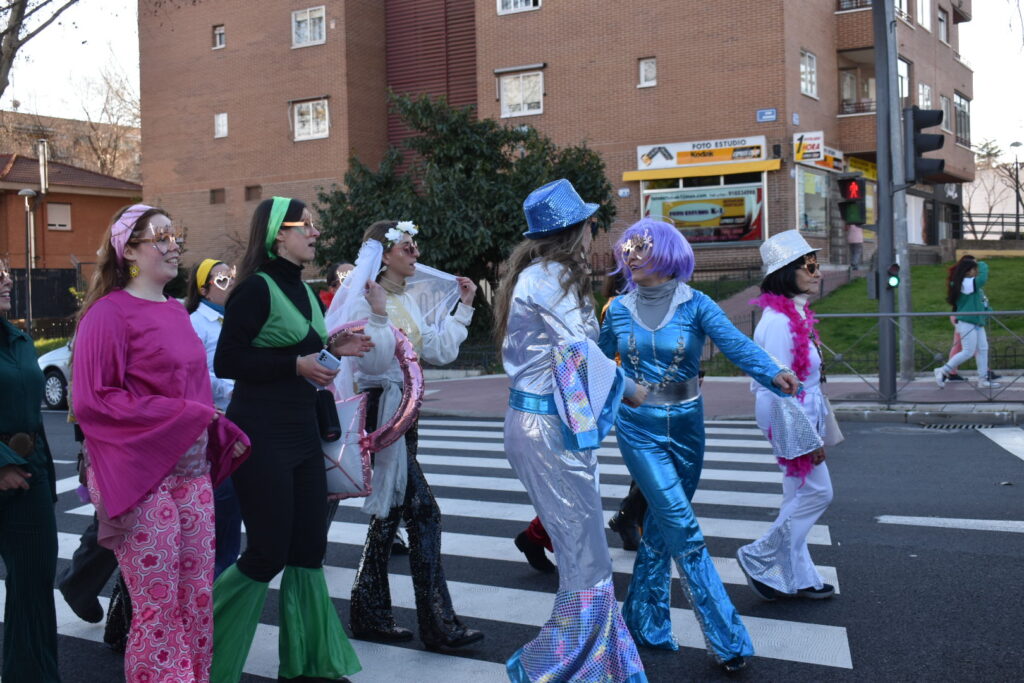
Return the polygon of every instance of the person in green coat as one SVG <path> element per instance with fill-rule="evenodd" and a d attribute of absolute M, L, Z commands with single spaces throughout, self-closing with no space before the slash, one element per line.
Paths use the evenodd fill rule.
<path fill-rule="evenodd" d="M 947 300 L 956 316 L 956 330 L 961 342 L 962 349 L 950 358 L 945 365 L 934 370 L 935 381 L 941 389 L 951 375 L 955 374 L 959 366 L 973 357 L 976 361 L 978 373 L 977 386 L 981 388 L 995 388 L 1001 385 L 989 378 L 987 328 L 989 316 L 972 314 L 991 310 L 983 288 L 989 277 L 989 266 L 985 262 L 975 260 L 971 255 L 964 255 L 951 270 L 947 282 Z"/>
<path fill-rule="evenodd" d="M 13 284 L 7 262 L 0 260 L 0 322 L 0 425 L 0 554 L 6 569 L 2 680 L 7 681 L 58 682 L 56 618 L 53 593 L 57 555 L 57 538 L 54 506 L 56 495 L 53 461 L 44 432 L 41 411 L 44 381 L 31 337 L 5 320 L 11 308 Z"/>

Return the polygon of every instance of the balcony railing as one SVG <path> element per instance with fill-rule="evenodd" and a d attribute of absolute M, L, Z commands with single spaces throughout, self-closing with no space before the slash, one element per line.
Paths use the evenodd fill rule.
<path fill-rule="evenodd" d="M 872 5 L 872 0 L 838 0 L 837 5 L 837 11 L 842 11 L 866 8 L 870 8 Z"/>
<path fill-rule="evenodd" d="M 843 115 L 876 112 L 876 101 L 872 100 L 863 100 L 861 101 L 845 101 L 840 103 L 840 114 Z"/>
<path fill-rule="evenodd" d="M 971 148 L 971 141 L 969 136 L 964 136 L 957 132 L 956 137 L 956 143 L 965 147 Z"/>

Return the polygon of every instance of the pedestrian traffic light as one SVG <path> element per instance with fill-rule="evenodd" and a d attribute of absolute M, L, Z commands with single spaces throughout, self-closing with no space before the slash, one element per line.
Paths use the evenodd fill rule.
<path fill-rule="evenodd" d="M 899 273 L 900 269 L 899 265 L 894 263 L 888 267 L 887 282 L 887 286 L 891 289 L 896 288 L 900 283 L 900 277 Z"/>
<path fill-rule="evenodd" d="M 863 177 L 851 177 L 838 179 L 838 186 L 841 199 L 839 206 L 841 216 L 843 221 L 848 224 L 864 225 L 867 221 L 866 214 L 866 201 L 865 196 L 866 184 Z"/>
<path fill-rule="evenodd" d="M 943 148 L 945 139 L 944 135 L 919 133 L 923 129 L 930 128 L 941 124 L 943 120 L 942 110 L 921 109 L 916 106 L 903 108 L 905 171 L 905 179 L 909 184 L 943 172 L 945 162 L 941 159 L 923 158 L 922 154 Z"/>

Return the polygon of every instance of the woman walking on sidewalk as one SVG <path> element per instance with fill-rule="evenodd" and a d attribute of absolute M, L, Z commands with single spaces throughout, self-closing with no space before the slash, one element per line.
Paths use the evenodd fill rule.
<path fill-rule="evenodd" d="M 821 275 L 814 252 L 797 230 L 788 230 L 773 236 L 760 247 L 766 273 L 761 285 L 762 295 L 754 302 L 765 310 L 755 330 L 754 340 L 780 362 L 793 369 L 802 384 L 798 405 L 808 419 L 810 427 L 831 446 L 841 439 L 828 403 L 821 390 L 823 380 L 814 319 L 807 302 L 810 294 L 818 290 Z M 829 598 L 834 594 L 834 587 L 824 581 L 812 562 L 807 546 L 807 534 L 832 501 L 833 492 L 823 447 L 790 460 L 779 460 L 783 475 L 783 500 L 776 520 L 762 537 L 738 550 L 738 559 L 752 590 L 763 600 L 774 600 L 780 597 Z M 756 396 L 756 420 L 769 441 L 773 440 L 771 420 L 772 404 L 779 399 L 763 387 L 751 384 Z"/>
<path fill-rule="evenodd" d="M 624 623 L 616 601 L 599 489 L 596 448 L 610 429 L 623 394 L 636 404 L 642 401 L 647 391 L 625 378 L 621 370 L 597 348 L 598 325 L 594 314 L 587 261 L 592 235 L 587 221 L 599 206 L 584 203 L 569 182 L 563 178 L 533 191 L 523 204 L 529 231 L 511 254 L 495 301 L 496 337 L 501 340 L 503 365 L 512 382 L 504 433 L 506 454 L 516 475 L 524 485 L 552 541 L 559 569 L 559 587 L 551 617 L 536 638 L 524 645 L 505 664 L 512 682 L 565 681 L 617 683 L 640 683 L 647 680 L 634 643 Z"/>
<path fill-rule="evenodd" d="M 970 314 L 991 310 L 983 288 L 989 277 L 989 265 L 982 261 L 977 261 L 971 256 L 963 256 L 951 271 L 947 283 L 947 301 L 956 315 L 956 329 L 961 345 L 960 351 L 949 359 L 945 365 L 933 371 L 936 383 L 942 389 L 959 366 L 973 357 L 976 361 L 978 374 L 977 386 L 981 388 L 996 388 L 1001 385 L 991 379 L 989 374 L 987 327 L 990 317 Z"/>
<path fill-rule="evenodd" d="M 694 270 L 694 254 L 688 243 L 676 227 L 647 217 L 627 229 L 615 245 L 616 263 L 627 279 L 627 293 L 615 299 L 604 320 L 600 340 L 601 349 L 611 358 L 618 352 L 627 376 L 649 389 L 645 403 L 638 407 L 623 406 L 616 421 L 617 440 L 625 463 L 647 501 L 648 508 L 623 615 L 637 643 L 651 647 L 675 650 L 679 648 L 671 629 L 670 609 L 671 561 L 675 559 L 681 578 L 681 585 L 702 630 L 709 654 L 728 672 L 742 669 L 754 646 L 715 569 L 691 503 L 700 478 L 705 446 L 703 405 L 699 376 L 700 360 L 706 337 L 710 337 L 729 359 L 771 391 L 793 393 L 797 387 L 796 379 L 734 327 L 714 301 L 686 284 Z"/>

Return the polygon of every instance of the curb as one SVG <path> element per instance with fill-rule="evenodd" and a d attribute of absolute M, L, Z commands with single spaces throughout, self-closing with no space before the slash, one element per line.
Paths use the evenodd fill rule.
<path fill-rule="evenodd" d="M 862 410 L 836 410 L 836 418 L 842 422 L 860 422 L 901 423 L 925 425 L 934 424 L 1004 425 L 1013 425 L 1024 424 L 1024 415 L 1011 411 L 989 412 L 962 412 L 903 410 L 866 409 Z"/>

